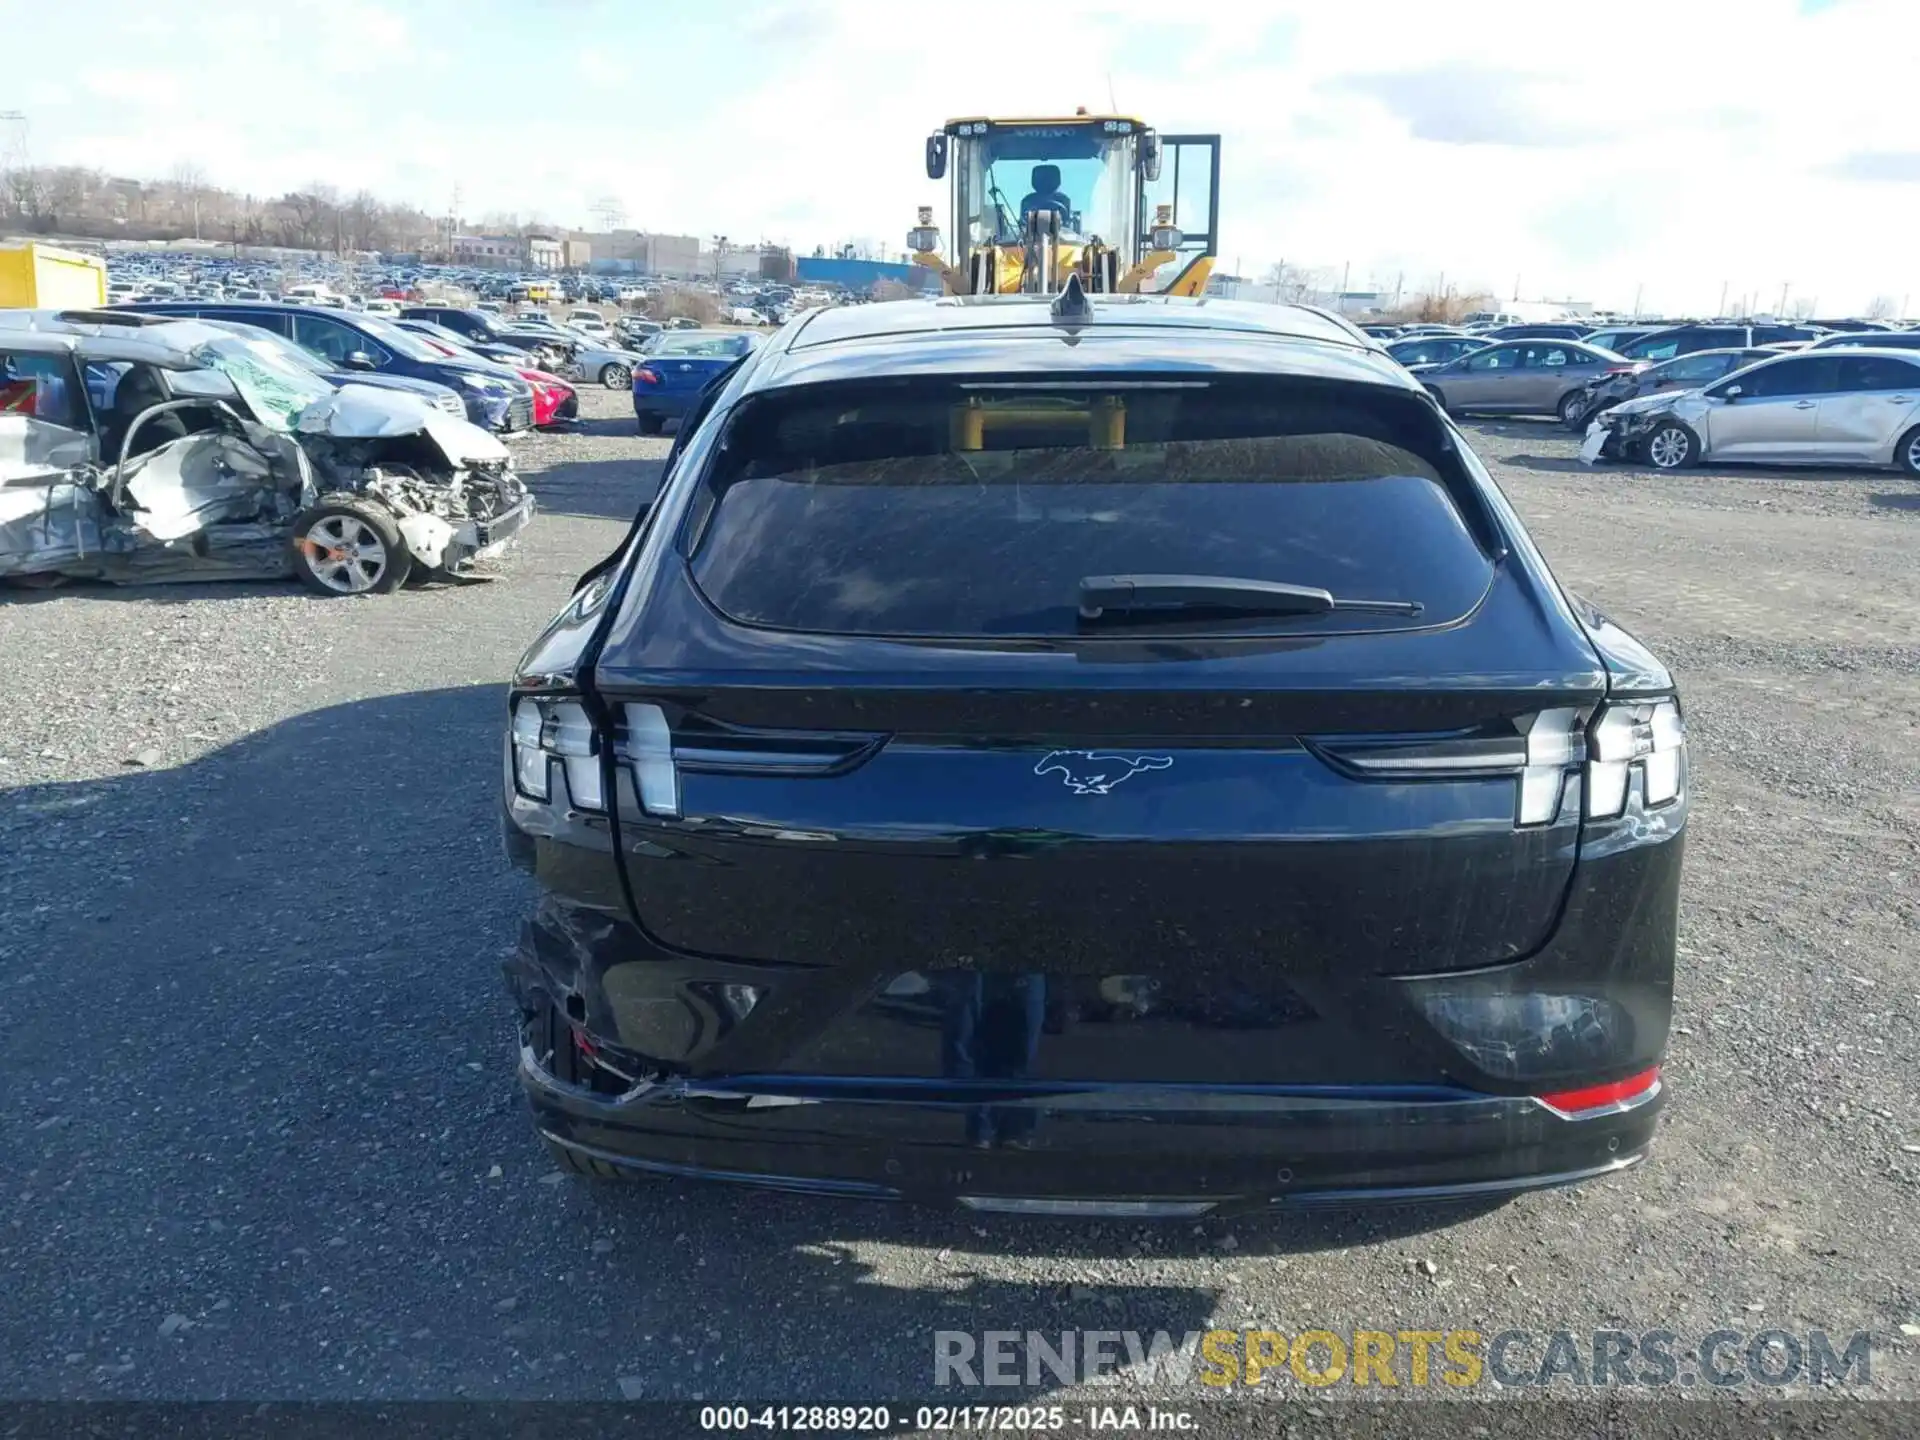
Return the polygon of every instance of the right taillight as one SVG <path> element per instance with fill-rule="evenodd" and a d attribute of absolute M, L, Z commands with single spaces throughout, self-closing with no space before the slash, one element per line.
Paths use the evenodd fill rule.
<path fill-rule="evenodd" d="M 633 382 L 635 386 L 646 385 L 657 385 L 661 383 L 659 374 L 647 366 L 634 369 L 633 376 Z"/>
<path fill-rule="evenodd" d="M 1611 701 L 1602 706 L 1588 727 L 1585 787 L 1587 815 L 1590 819 L 1614 818 L 1625 812 L 1635 769 L 1641 773 L 1644 805 L 1652 809 L 1677 801 L 1683 788 L 1685 747 L 1684 728 L 1675 699 L 1645 701 Z"/>

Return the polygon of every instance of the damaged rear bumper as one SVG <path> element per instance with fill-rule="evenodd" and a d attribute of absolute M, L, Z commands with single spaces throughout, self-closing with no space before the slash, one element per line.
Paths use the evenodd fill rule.
<path fill-rule="evenodd" d="M 943 1082 L 784 1076 L 642 1080 L 621 1096 L 560 1082 L 529 1043 L 522 1043 L 519 1074 L 543 1137 L 576 1153 L 635 1172 L 717 1180 L 787 1190 L 1007 1211 L 1181 1216 L 1293 1205 L 1430 1202 L 1490 1197 L 1604 1177 L 1645 1158 L 1661 1104 L 1658 1089 L 1628 1110 L 1566 1119 L 1535 1099 L 1447 1090 L 1154 1086 L 965 1087 Z"/>

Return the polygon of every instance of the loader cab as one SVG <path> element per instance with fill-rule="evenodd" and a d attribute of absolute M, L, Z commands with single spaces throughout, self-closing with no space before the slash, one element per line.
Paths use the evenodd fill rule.
<path fill-rule="evenodd" d="M 920 263 L 940 271 L 949 294 L 1060 289 L 1070 269 L 1092 290 L 1167 289 L 1184 276 L 1181 293 L 1202 293 L 1217 245 L 1215 219 L 1219 145 L 1218 135 L 1161 136 L 1133 117 L 1081 114 L 1066 118 L 1019 120 L 966 119 L 951 121 L 926 141 L 927 175 L 950 182 L 944 253 L 940 233 L 926 210 L 908 240 Z M 1044 233 L 1046 261 L 1036 276 L 1035 236 Z"/>

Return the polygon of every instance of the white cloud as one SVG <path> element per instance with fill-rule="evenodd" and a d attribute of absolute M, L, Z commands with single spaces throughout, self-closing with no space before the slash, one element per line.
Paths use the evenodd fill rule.
<path fill-rule="evenodd" d="M 1709 309 L 1721 292 L 1821 294 L 1824 309 L 1862 308 L 1874 294 L 1920 291 L 1920 180 L 1910 105 L 1878 60 L 1910 53 L 1920 38 L 1920 7 L 1911 0 L 1853 0 L 1806 15 L 1797 0 L 1688 0 L 1647 18 L 1515 0 L 1376 6 L 1305 0 L 1171 17 L 1163 3 L 1061 0 L 982 37 L 958 14 L 859 0 L 727 4 L 687 18 L 646 6 L 532 10 L 505 0 L 291 0 L 272 6 L 205 0 L 116 55 L 107 46 L 93 84 L 32 82 L 35 156 L 157 174 L 190 159 L 218 180 L 266 194 L 318 180 L 442 208 L 457 185 L 469 215 L 499 209 L 583 224 L 594 199 L 618 196 L 632 225 L 808 245 L 865 236 L 896 246 L 918 205 L 940 197 L 919 169 L 920 138 L 950 115 L 1120 105 L 1166 130 L 1223 131 L 1222 258 L 1251 271 L 1279 259 L 1351 270 L 1354 283 L 1449 281 L 1626 304 L 1639 286 L 1652 307 Z M 133 0 L 104 0 L 84 13 L 52 11 L 45 45 L 96 48 L 116 9 L 132 24 L 150 19 Z"/>

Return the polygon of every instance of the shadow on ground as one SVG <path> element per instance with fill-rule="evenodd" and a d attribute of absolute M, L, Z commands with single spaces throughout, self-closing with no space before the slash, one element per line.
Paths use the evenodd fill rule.
<path fill-rule="evenodd" d="M 630 521 L 642 505 L 650 502 L 657 493 L 663 468 L 662 460 L 611 460 L 566 462 L 523 475 L 542 512 Z"/>
<path fill-rule="evenodd" d="M 512 1077 L 512 1015 L 498 972 L 530 893 L 501 857 L 497 817 L 503 690 L 480 686 L 381 697 L 302 714 L 182 766 L 0 791 L 0 974 L 9 1000 L 0 1127 L 14 1239 L 0 1251 L 0 1338 L 15 1395 L 105 1397 L 768 1396 L 797 1399 L 927 1393 L 937 1330 L 1204 1329 L 1220 1298 L 1202 1265 L 1152 1275 L 1128 1261 L 1213 1259 L 1220 1264 L 1391 1240 L 1460 1218 L 1460 1212 L 1410 1210 L 1148 1226 L 972 1216 L 674 1182 L 592 1183 L 562 1178 L 537 1145 Z M 1125 1280 L 1065 1286 L 1051 1261 L 1112 1260 Z"/>

